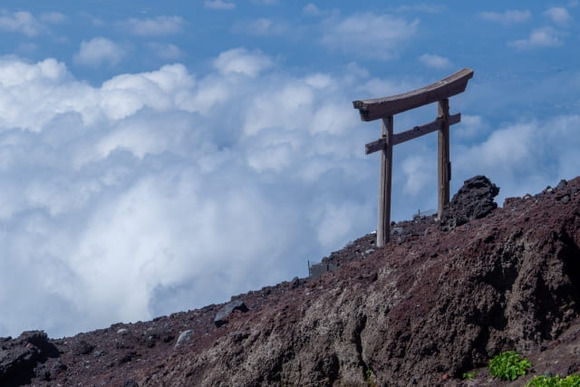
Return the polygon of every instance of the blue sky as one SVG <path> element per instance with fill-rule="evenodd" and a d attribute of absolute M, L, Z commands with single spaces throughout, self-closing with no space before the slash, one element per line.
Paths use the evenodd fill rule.
<path fill-rule="evenodd" d="M 120 322 L 130 322 L 228 300 L 230 296 L 307 274 L 307 265 L 376 228 L 378 155 L 364 155 L 364 144 L 379 138 L 379 122 L 361 122 L 352 100 L 388 96 L 424 86 L 467 66 L 476 72 L 465 93 L 450 98 L 451 113 L 462 112 L 462 122 L 451 128 L 452 193 L 473 175 L 485 174 L 501 188 L 498 204 L 506 197 L 535 193 L 580 174 L 580 38 L 578 1 L 474 2 L 319 2 L 272 0 L 142 1 L 75 1 L 45 2 L 8 0 L 0 6 L 0 274 L 0 336 L 15 335 L 26 329 L 45 329 L 53 338 Z M 418 210 L 436 209 L 436 134 L 431 134 L 394 148 L 392 216 L 396 220 L 410 219 Z M 432 105 L 395 116 L 395 132 L 434 120 L 438 110 Z"/>

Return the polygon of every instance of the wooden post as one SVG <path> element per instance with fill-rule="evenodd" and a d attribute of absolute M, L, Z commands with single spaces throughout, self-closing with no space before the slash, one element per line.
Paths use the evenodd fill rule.
<path fill-rule="evenodd" d="M 441 120 L 441 124 L 438 135 L 438 218 L 441 219 L 443 215 L 444 208 L 449 202 L 451 172 L 449 138 L 449 103 L 448 99 L 443 99 L 438 102 L 438 119 Z"/>
<path fill-rule="evenodd" d="M 392 175 L 393 136 L 393 115 L 382 119 L 382 138 L 384 142 L 384 146 L 381 151 L 381 161 L 379 181 L 378 223 L 377 230 L 377 247 L 383 247 L 390 240 L 390 221 L 391 199 Z"/>

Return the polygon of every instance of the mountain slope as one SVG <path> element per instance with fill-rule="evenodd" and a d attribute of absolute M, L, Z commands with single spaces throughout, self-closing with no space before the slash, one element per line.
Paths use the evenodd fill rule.
<path fill-rule="evenodd" d="M 199 310 L 179 313 L 147 322 L 115 325 L 107 329 L 58 340 L 36 339 L 33 343 L 25 337 L 1 341 L 0 381 L 37 384 L 154 386 L 168 385 L 364 385 L 369 382 L 385 385 L 458 385 L 464 372 L 485 366 L 491 357 L 501 351 L 514 349 L 529 357 L 537 374 L 547 372 L 565 374 L 579 371 L 580 357 L 580 177 L 534 196 L 507 199 L 502 208 L 490 209 L 485 217 L 442 229 L 432 216 L 398 224 L 391 242 L 381 249 L 369 249 L 373 236 L 364 237 L 329 257 L 338 269 L 314 279 L 298 279 L 232 298 L 231 311 L 214 321 L 223 305 L 212 305 Z M 13 363 L 6 361 L 7 355 L 20 349 L 38 352 L 38 356 L 24 366 L 28 376 L 17 379 Z M 472 383 L 497 385 L 482 368 Z"/>

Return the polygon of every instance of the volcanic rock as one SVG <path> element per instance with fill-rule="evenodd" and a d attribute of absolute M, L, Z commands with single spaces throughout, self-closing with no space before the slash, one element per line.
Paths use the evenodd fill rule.
<path fill-rule="evenodd" d="M 464 181 L 464 184 L 454 196 L 451 201 L 445 208 L 440 224 L 440 229 L 444 231 L 449 231 L 472 220 L 482 218 L 491 213 L 497 206 L 493 199 L 499 194 L 499 188 L 486 177 L 480 175 Z"/>
<path fill-rule="evenodd" d="M 228 303 L 221 308 L 216 315 L 214 322 L 217 328 L 225 324 L 228 317 L 237 310 L 244 313 L 249 311 L 244 302 L 240 300 L 235 300 Z"/>
<path fill-rule="evenodd" d="M 191 338 L 193 334 L 193 330 L 186 330 L 182 332 L 181 332 L 176 342 L 175 347 L 177 347 L 189 341 Z"/>
<path fill-rule="evenodd" d="M 29 383 L 31 379 L 37 376 L 36 370 L 38 366 L 45 362 L 50 358 L 59 357 L 59 352 L 55 345 L 50 342 L 46 333 L 42 331 L 28 331 L 23 333 L 15 340 L 11 340 L 7 338 L 0 339 L 0 385 L 19 385 Z"/>
<path fill-rule="evenodd" d="M 73 353 L 78 356 L 81 355 L 86 355 L 90 353 L 95 349 L 95 345 L 88 343 L 84 340 L 80 340 L 75 346 L 73 349 Z"/>

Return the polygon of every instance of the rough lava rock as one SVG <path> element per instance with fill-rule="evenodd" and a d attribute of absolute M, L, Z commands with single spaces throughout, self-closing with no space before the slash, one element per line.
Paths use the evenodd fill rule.
<path fill-rule="evenodd" d="M 46 379 L 50 376 L 50 372 L 46 373 L 42 364 L 46 362 L 49 358 L 55 358 L 59 356 L 59 350 L 54 344 L 50 342 L 46 333 L 42 331 L 28 331 L 22 333 L 17 339 L 13 340 L 9 338 L 0 338 L 0 385 L 4 386 L 17 385 L 23 385 L 28 383 L 34 378 L 38 376 L 42 379 Z"/>
<path fill-rule="evenodd" d="M 248 309 L 244 302 L 240 300 L 233 300 L 222 307 L 218 312 L 214 320 L 216 327 L 219 327 L 226 324 L 228 317 L 237 310 L 243 313 L 248 312 Z"/>
<path fill-rule="evenodd" d="M 453 197 L 450 203 L 445 207 L 443 216 L 440 222 L 440 229 L 444 231 L 449 231 L 472 220 L 483 218 L 492 212 L 497 206 L 493 199 L 499 194 L 499 188 L 486 177 L 479 175 L 464 181 L 464 185 L 459 190 Z"/>

